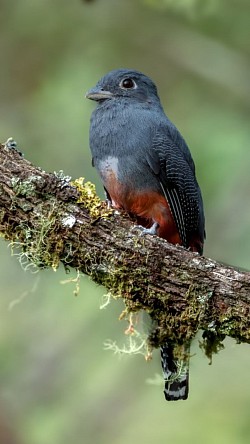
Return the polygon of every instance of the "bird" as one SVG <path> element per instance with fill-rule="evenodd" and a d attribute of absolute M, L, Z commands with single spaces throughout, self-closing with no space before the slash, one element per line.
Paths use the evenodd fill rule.
<path fill-rule="evenodd" d="M 176 127 L 165 114 L 154 82 L 140 71 L 122 68 L 110 71 L 99 80 L 96 85 L 87 92 L 85 97 L 98 103 L 91 116 L 89 142 L 92 155 L 92 164 L 99 173 L 107 199 L 115 209 L 122 210 L 135 217 L 139 225 L 144 226 L 144 232 L 161 237 L 170 243 L 179 245 L 202 255 L 205 236 L 205 222 L 202 195 L 196 178 L 195 165 L 186 142 Z M 164 392 L 166 401 L 187 400 L 189 387 L 189 368 L 190 340 L 182 345 L 182 357 L 176 357 L 173 344 L 167 343 L 161 347 L 161 361 L 165 386 Z"/>

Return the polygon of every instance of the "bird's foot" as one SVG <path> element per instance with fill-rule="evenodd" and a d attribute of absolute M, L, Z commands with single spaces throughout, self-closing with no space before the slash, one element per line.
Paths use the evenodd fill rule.
<path fill-rule="evenodd" d="M 150 234 L 151 235 L 157 235 L 157 231 L 159 227 L 159 224 L 157 222 L 153 222 L 155 223 L 149 228 L 144 228 L 141 234 L 142 235 Z"/>
<path fill-rule="evenodd" d="M 132 227 L 132 230 L 141 229 L 139 236 L 143 236 L 148 234 L 151 235 L 157 235 L 157 231 L 159 227 L 159 224 L 156 222 L 154 222 L 152 226 L 150 228 L 146 228 L 140 225 L 134 225 L 136 226 Z"/>

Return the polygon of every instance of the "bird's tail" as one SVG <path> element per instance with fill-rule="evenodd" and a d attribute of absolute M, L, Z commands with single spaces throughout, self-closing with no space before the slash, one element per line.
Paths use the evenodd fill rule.
<path fill-rule="evenodd" d="M 178 346 L 178 357 L 175 357 L 175 349 L 172 345 L 166 344 L 161 347 L 161 361 L 165 385 L 164 393 L 166 400 L 171 401 L 179 400 L 183 400 L 187 399 L 188 395 L 189 383 L 189 363 L 190 347 L 190 343 Z"/>

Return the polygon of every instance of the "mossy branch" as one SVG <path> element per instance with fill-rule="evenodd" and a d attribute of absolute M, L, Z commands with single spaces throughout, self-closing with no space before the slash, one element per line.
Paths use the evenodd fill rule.
<path fill-rule="evenodd" d="M 123 298 L 128 312 L 133 312 L 142 309 L 146 310 L 156 322 L 157 328 L 150 334 L 149 341 L 150 346 L 159 346 L 166 338 L 179 342 L 194 336 L 198 329 L 204 330 L 204 345 L 208 354 L 226 334 L 240 341 L 250 342 L 250 274 L 197 255 L 180 247 L 174 246 L 159 238 L 150 236 L 140 236 L 140 229 L 133 229 L 133 223 L 127 216 L 108 209 L 105 203 L 96 196 L 94 186 L 80 180 L 73 182 L 61 172 L 52 174 L 44 171 L 28 162 L 15 148 L 14 141 L 10 140 L 5 144 L 0 146 L 0 235 L 18 250 L 22 263 L 41 268 L 52 267 L 55 271 L 60 262 L 67 268 L 71 267 L 90 276 L 93 281 L 106 287 L 114 297 Z"/>

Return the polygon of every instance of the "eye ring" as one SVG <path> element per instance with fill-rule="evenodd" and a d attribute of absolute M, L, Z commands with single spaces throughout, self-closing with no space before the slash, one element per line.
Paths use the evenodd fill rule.
<path fill-rule="evenodd" d="M 133 89 L 137 88 L 137 85 L 133 79 L 129 77 L 125 77 L 127 78 L 122 79 L 119 86 L 123 89 Z"/>

